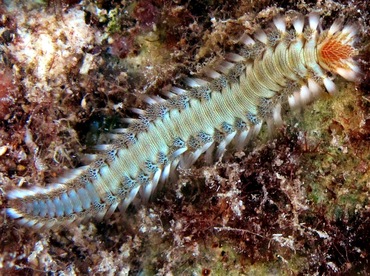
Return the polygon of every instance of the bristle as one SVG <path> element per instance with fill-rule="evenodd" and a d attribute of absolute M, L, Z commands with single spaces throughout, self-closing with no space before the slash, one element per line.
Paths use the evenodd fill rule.
<path fill-rule="evenodd" d="M 333 35 L 339 31 L 342 27 L 343 25 L 343 21 L 339 19 L 335 20 L 329 29 L 328 33 L 330 37 L 332 35 Z"/>
<path fill-rule="evenodd" d="M 74 169 L 65 171 L 62 175 L 54 180 L 54 182 L 63 184 L 66 183 L 67 183 L 72 180 L 81 175 L 88 167 L 89 166 L 84 166 Z M 40 193 L 42 192 L 37 192 Z M 56 188 L 55 186 L 54 188 Z M 62 188 L 61 186 L 60 188 Z"/>
<path fill-rule="evenodd" d="M 216 143 L 213 143 L 207 150 L 205 153 L 204 159 L 206 164 L 211 165 L 214 161 L 213 154 L 215 149 Z"/>
<path fill-rule="evenodd" d="M 138 119 L 134 118 L 122 118 L 119 120 L 123 123 L 129 124 L 133 124 L 134 122 L 138 122 Z"/>
<path fill-rule="evenodd" d="M 281 115 L 281 110 L 282 108 L 280 103 L 278 104 L 273 108 L 273 113 L 272 111 L 273 117 L 273 118 L 275 126 L 280 126 L 284 123 L 283 122 Z"/>
<path fill-rule="evenodd" d="M 125 211 L 127 208 L 135 198 L 140 188 L 140 186 L 137 186 L 132 189 L 128 195 L 119 206 L 118 206 L 121 211 Z"/>
<path fill-rule="evenodd" d="M 315 12 L 311 13 L 310 13 L 308 17 L 309 19 L 309 25 L 311 30 L 316 31 L 320 21 L 319 14 Z"/>
<path fill-rule="evenodd" d="M 311 93 L 307 86 L 305 85 L 304 84 L 301 88 L 300 93 L 301 104 L 306 105 L 311 101 Z"/>
<path fill-rule="evenodd" d="M 248 130 L 244 130 L 240 132 L 236 138 L 236 142 L 234 143 L 236 143 L 237 151 L 240 151 L 244 149 L 246 140 L 249 132 Z"/>
<path fill-rule="evenodd" d="M 11 217 L 9 218 L 17 219 L 22 217 L 22 214 L 13 208 L 7 208 L 6 211 L 7 216 Z"/>
<path fill-rule="evenodd" d="M 129 108 L 130 111 L 139 115 L 145 115 L 145 110 L 144 110 L 137 108 Z"/>
<path fill-rule="evenodd" d="M 150 105 L 156 104 L 157 102 L 156 100 L 146 95 L 144 96 L 143 97 L 144 102 L 145 102 Z"/>
<path fill-rule="evenodd" d="M 204 70 L 204 74 L 210 78 L 215 79 L 219 79 L 221 76 L 221 74 L 211 69 L 207 68 Z"/>
<path fill-rule="evenodd" d="M 219 159 L 222 155 L 226 149 L 226 148 L 228 145 L 234 138 L 236 134 L 236 131 L 234 131 L 226 136 L 224 140 L 218 145 L 216 153 L 216 159 Z"/>
<path fill-rule="evenodd" d="M 164 182 L 163 183 L 167 181 L 169 177 L 171 169 L 171 163 L 170 163 L 166 165 L 163 170 L 160 180 L 160 182 Z"/>
<path fill-rule="evenodd" d="M 241 62 L 245 60 L 244 57 L 241 56 L 241 55 L 234 53 L 228 53 L 225 55 L 225 59 L 229 60 L 229 61 L 237 63 L 237 62 Z"/>
<path fill-rule="evenodd" d="M 349 39 L 355 36 L 357 32 L 357 30 L 355 26 L 353 25 L 347 25 L 342 29 L 342 33 L 348 37 L 347 39 Z"/>
<path fill-rule="evenodd" d="M 312 93 L 315 98 L 317 98 L 320 94 L 322 90 L 322 87 L 315 81 L 313 79 L 309 78 L 308 81 L 308 85 L 309 89 Z"/>
<path fill-rule="evenodd" d="M 331 79 L 327 77 L 328 78 L 324 78 L 323 81 L 324 85 L 326 89 L 329 93 L 329 94 L 334 95 L 337 91 L 336 85 L 335 84 Z"/>
<path fill-rule="evenodd" d="M 274 18 L 273 21 L 274 24 L 279 31 L 284 33 L 285 31 L 286 33 L 286 25 L 285 20 L 282 16 L 278 16 Z"/>
<path fill-rule="evenodd" d="M 339 68 L 337 68 L 335 72 L 344 78 L 350 81 L 356 81 L 357 77 L 358 77 L 358 73 L 351 69 Z"/>
<path fill-rule="evenodd" d="M 147 203 L 152 193 L 153 189 L 153 184 L 154 183 L 150 182 L 144 186 L 142 191 L 141 196 L 143 199 L 144 203 Z"/>
<path fill-rule="evenodd" d="M 7 193 L 7 197 L 10 199 L 13 199 L 22 198 L 34 196 L 36 193 L 32 190 L 20 189 L 16 189 Z"/>
<path fill-rule="evenodd" d="M 111 145 L 109 144 L 99 144 L 101 145 L 96 145 L 92 147 L 94 150 L 99 151 L 109 151 L 107 150 L 111 149 Z"/>
<path fill-rule="evenodd" d="M 259 30 L 255 33 L 254 37 L 258 40 L 264 44 L 267 44 L 268 42 L 268 38 L 266 34 L 263 30 Z"/>
<path fill-rule="evenodd" d="M 214 68 L 218 71 L 224 74 L 227 74 L 232 67 L 234 67 L 234 64 L 230 62 L 224 61 L 223 62 L 219 64 Z"/>
<path fill-rule="evenodd" d="M 81 156 L 81 162 L 85 163 L 83 164 L 87 164 L 91 163 L 99 158 L 100 154 L 99 154 L 86 153 Z"/>
<path fill-rule="evenodd" d="M 295 30 L 298 35 L 302 34 L 304 26 L 304 18 L 303 16 L 299 16 L 293 20 L 293 25 Z"/>
<path fill-rule="evenodd" d="M 244 35 L 240 38 L 240 42 L 247 46 L 250 45 L 256 44 L 255 43 L 255 42 L 249 35 L 245 34 L 242 34 Z"/>
<path fill-rule="evenodd" d="M 181 163 L 180 166 L 184 169 L 190 168 L 199 158 L 214 142 L 212 141 L 210 142 L 205 144 L 193 152 L 189 153 L 189 155 L 187 156 L 183 156 L 185 157 L 181 159 Z"/>
<path fill-rule="evenodd" d="M 104 216 L 105 219 L 107 219 L 111 217 L 114 212 L 117 208 L 119 204 L 119 202 L 117 201 L 111 204 L 111 205 L 106 212 Z"/>
<path fill-rule="evenodd" d="M 177 87 L 173 86 L 171 89 L 171 91 L 177 95 L 183 95 L 187 93 L 187 90 Z"/>
<path fill-rule="evenodd" d="M 200 85 L 195 79 L 191 78 L 186 78 L 185 81 L 186 85 L 193 88 L 201 86 Z"/>
<path fill-rule="evenodd" d="M 130 132 L 128 128 L 115 128 L 117 129 L 113 129 L 112 132 L 113 133 L 117 133 L 121 134 Z"/>
<path fill-rule="evenodd" d="M 182 154 L 188 150 L 189 149 L 185 147 L 183 148 L 178 149 L 172 153 L 170 159 L 173 160 L 177 158 L 177 157 L 182 155 Z"/>
<path fill-rule="evenodd" d="M 297 98 L 297 92 L 294 92 L 293 94 L 288 97 L 288 103 L 291 109 L 293 110 L 299 107 L 300 103 L 299 102 L 299 98 Z"/>

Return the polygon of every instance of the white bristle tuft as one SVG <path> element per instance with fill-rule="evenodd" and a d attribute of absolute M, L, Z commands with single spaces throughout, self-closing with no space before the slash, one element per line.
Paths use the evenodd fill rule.
<path fill-rule="evenodd" d="M 203 145 L 202 148 L 199 149 L 199 154 L 194 154 L 193 158 L 195 159 L 192 162 L 194 163 L 200 156 L 202 154 L 208 150 L 212 145 L 214 142 L 215 141 L 210 141 L 212 142 L 209 142 Z"/>
<path fill-rule="evenodd" d="M 120 211 L 125 211 L 127 208 L 135 198 L 141 186 L 139 184 L 138 186 L 133 188 L 128 195 L 119 206 Z"/>
<path fill-rule="evenodd" d="M 240 42 L 243 43 L 243 44 L 249 46 L 247 45 L 251 45 L 255 44 L 255 42 L 249 35 L 245 34 L 244 33 L 240 39 Z"/>
<path fill-rule="evenodd" d="M 150 181 L 145 187 L 143 187 L 142 193 L 141 195 L 144 201 L 145 202 L 147 203 L 151 195 L 154 188 L 153 184 L 154 183 Z"/>
<path fill-rule="evenodd" d="M 338 74 L 347 80 L 351 81 L 355 81 L 357 79 L 358 75 L 358 73 L 351 69 L 337 68 L 336 71 L 337 75 Z"/>
<path fill-rule="evenodd" d="M 176 177 L 176 170 L 178 167 L 180 162 L 180 158 L 178 158 L 176 159 L 171 162 L 171 166 L 169 178 L 171 179 L 175 179 Z"/>
<path fill-rule="evenodd" d="M 216 153 L 216 159 L 219 159 L 222 155 L 226 149 L 226 148 L 231 141 L 232 141 L 235 136 L 237 132 L 235 131 L 226 136 L 224 140 L 223 139 L 219 145 L 218 145 Z"/>
<path fill-rule="evenodd" d="M 19 212 L 12 208 L 9 208 L 7 209 L 6 210 L 7 217 L 8 216 L 12 218 L 15 219 L 23 217 L 24 216 L 19 213 Z"/>
<path fill-rule="evenodd" d="M 139 120 L 136 119 L 134 118 L 121 118 L 120 120 L 122 123 L 131 124 Z"/>
<path fill-rule="evenodd" d="M 320 21 L 318 13 L 310 13 L 309 16 L 308 15 L 310 29 L 314 31 L 318 29 L 317 28 L 319 24 Z"/>
<path fill-rule="evenodd" d="M 221 76 L 221 74 L 211 69 L 208 69 L 208 68 L 204 70 L 205 75 L 209 77 L 209 78 L 216 79 L 220 78 Z"/>
<path fill-rule="evenodd" d="M 235 53 L 227 53 L 225 56 L 226 59 L 232 62 L 241 62 L 245 60 L 245 58 Z"/>
<path fill-rule="evenodd" d="M 288 103 L 291 109 L 295 109 L 296 105 L 294 96 L 293 95 L 289 95 L 291 96 L 288 96 Z"/>
<path fill-rule="evenodd" d="M 110 149 L 111 149 L 111 145 L 109 144 L 99 144 L 101 145 L 96 145 L 92 147 L 94 150 L 101 151 L 106 151 Z M 131 118 L 126 118 L 129 119 Z"/>
<path fill-rule="evenodd" d="M 167 91 L 161 93 L 168 98 L 172 98 L 177 96 L 175 93 Z"/>
<path fill-rule="evenodd" d="M 283 122 L 281 115 L 281 105 L 280 103 L 276 105 L 273 109 L 273 119 L 276 126 L 280 126 L 284 123 Z"/>
<path fill-rule="evenodd" d="M 123 137 L 122 136 L 121 133 L 106 133 L 105 136 L 110 139 L 113 140 L 119 139 Z M 94 161 L 93 159 L 91 162 Z M 97 155 L 96 153 L 95 155 Z"/>
<path fill-rule="evenodd" d="M 161 97 L 157 95 L 153 95 L 155 96 L 152 96 L 155 101 L 157 101 L 157 103 L 164 103 L 167 101 Z"/>
<path fill-rule="evenodd" d="M 361 70 L 359 66 L 353 63 L 349 62 L 347 64 L 351 69 L 352 70 L 358 74 L 362 71 Z"/>
<path fill-rule="evenodd" d="M 205 144 L 200 148 L 197 149 L 193 152 L 181 159 L 181 167 L 185 169 L 189 168 L 190 166 L 194 164 L 203 153 L 208 150 L 208 149 L 214 142 L 212 141 Z"/>
<path fill-rule="evenodd" d="M 312 93 L 314 97 L 318 97 L 322 91 L 322 87 L 315 81 L 313 79 L 309 78 L 308 81 L 308 87 L 311 92 Z"/>
<path fill-rule="evenodd" d="M 44 227 L 44 223 L 39 221 L 39 222 L 34 225 L 33 227 L 35 230 L 39 230 Z"/>
<path fill-rule="evenodd" d="M 206 163 L 207 164 L 211 165 L 213 162 L 213 154 L 215 147 L 216 144 L 214 142 L 208 149 L 205 154 L 204 159 Z"/>
<path fill-rule="evenodd" d="M 54 183 L 47 185 L 46 188 L 42 188 L 42 187 L 40 188 L 44 191 L 41 193 L 55 192 L 57 190 L 64 190 L 66 186 L 64 184 L 58 183 Z M 90 166 L 84 166 L 84 168 L 88 168 Z M 78 171 L 81 171 L 80 170 L 76 171 L 76 172 L 78 176 Z M 82 172 L 83 170 L 83 169 L 81 170 Z"/>
<path fill-rule="evenodd" d="M 244 131 L 240 132 L 236 140 L 236 142 L 237 150 L 240 151 L 244 149 L 246 141 L 249 131 L 247 130 L 242 130 Z"/>
<path fill-rule="evenodd" d="M 209 82 L 206 81 L 202 79 L 198 78 L 194 78 L 194 79 L 200 86 L 204 86 L 209 85 Z"/>
<path fill-rule="evenodd" d="M 111 204 L 111 205 L 108 209 L 104 216 L 105 219 L 107 219 L 111 217 L 114 212 L 117 208 L 119 204 L 119 201 L 115 201 L 115 202 Z"/>
<path fill-rule="evenodd" d="M 309 89 L 306 85 L 303 85 L 301 88 L 300 93 L 300 97 L 302 105 L 303 104 L 308 104 L 311 100 L 311 93 Z"/>
<path fill-rule="evenodd" d="M 152 193 L 153 192 L 155 191 L 160 180 L 162 174 L 162 170 L 160 169 L 159 169 L 154 173 L 152 181 L 153 185 L 153 189 Z"/>
<path fill-rule="evenodd" d="M 304 18 L 303 16 L 299 16 L 293 21 L 293 25 L 295 30 L 297 34 L 302 34 L 304 26 Z"/>
<path fill-rule="evenodd" d="M 191 78 L 186 78 L 185 81 L 186 85 L 193 88 L 201 86 L 200 85 L 195 79 Z"/>
<path fill-rule="evenodd" d="M 171 89 L 172 92 L 178 95 L 182 95 L 187 93 L 187 90 L 177 87 L 173 86 Z"/>
<path fill-rule="evenodd" d="M 113 133 L 122 134 L 130 132 L 128 128 L 117 128 L 112 130 Z"/>
<path fill-rule="evenodd" d="M 144 110 L 137 108 L 129 108 L 130 111 L 136 114 L 141 115 L 145 115 L 145 110 Z"/>
<path fill-rule="evenodd" d="M 19 220 L 18 223 L 27 227 L 31 227 L 36 224 L 37 221 L 35 220 L 24 218 L 23 218 Z"/>
<path fill-rule="evenodd" d="M 329 78 L 327 77 L 323 79 L 323 82 L 325 87 L 329 94 L 334 95 L 337 91 L 337 89 L 335 83 Z"/>
<path fill-rule="evenodd" d="M 264 122 L 261 122 L 257 124 L 252 127 L 252 132 L 253 136 L 254 136 L 258 135 L 261 130 L 263 123 Z"/>
<path fill-rule="evenodd" d="M 346 34 L 348 36 L 347 39 L 350 38 L 351 38 L 356 35 L 357 31 L 354 25 L 347 25 L 342 29 L 342 33 Z"/>
<path fill-rule="evenodd" d="M 265 44 L 269 43 L 268 42 L 268 38 L 266 34 L 263 30 L 259 30 L 255 33 L 254 37 L 261 42 Z"/>
<path fill-rule="evenodd" d="M 63 184 L 68 182 L 81 175 L 89 166 L 84 166 L 78 168 L 69 170 L 65 172 L 59 177 L 55 179 L 55 182 L 61 183 Z"/>
<path fill-rule="evenodd" d="M 150 105 L 155 104 L 158 102 L 154 99 L 148 96 L 144 95 L 143 97 L 143 101 Z"/>
<path fill-rule="evenodd" d="M 234 66 L 234 63 L 229 62 L 225 61 L 223 61 L 223 62 L 219 64 L 216 66 L 215 67 L 216 70 L 224 74 L 227 74 L 230 69 Z"/>
<path fill-rule="evenodd" d="M 34 196 L 36 194 L 35 191 L 31 190 L 21 189 L 16 189 L 7 193 L 7 197 L 10 199 L 23 198 L 30 196 Z"/>
<path fill-rule="evenodd" d="M 49 220 L 45 223 L 45 227 L 47 228 L 51 228 L 58 222 L 57 219 L 54 218 Z"/>
<path fill-rule="evenodd" d="M 85 153 L 81 156 L 81 161 L 85 164 L 87 164 L 91 163 L 99 158 L 100 155 L 99 154 Z M 118 135 L 116 134 L 108 133 L 106 134 L 108 138 L 111 138 L 110 135 Z"/>
<path fill-rule="evenodd" d="M 175 151 L 171 154 L 170 159 L 173 160 L 179 156 L 181 155 L 188 150 L 186 147 L 184 148 L 180 148 Z"/>
<path fill-rule="evenodd" d="M 342 24 L 342 20 L 338 19 L 334 21 L 334 22 L 331 26 L 328 32 L 329 35 L 332 35 L 339 31 L 342 27 L 343 26 Z"/>
<path fill-rule="evenodd" d="M 286 24 L 285 20 L 282 16 L 278 16 L 273 19 L 273 22 L 277 29 L 281 32 L 286 32 Z"/>
<path fill-rule="evenodd" d="M 170 173 L 171 167 L 171 163 L 169 163 L 164 167 L 160 180 L 162 182 L 166 182 L 168 180 Z"/>
<path fill-rule="evenodd" d="M 288 101 L 289 105 L 291 108 L 292 109 L 296 109 L 300 107 L 301 105 L 301 98 L 300 93 L 301 92 L 297 91 L 292 94 L 294 95 L 290 95 L 288 98 Z"/>

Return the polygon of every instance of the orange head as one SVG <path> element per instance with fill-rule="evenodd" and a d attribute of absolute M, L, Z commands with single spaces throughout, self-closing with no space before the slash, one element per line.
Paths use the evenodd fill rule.
<path fill-rule="evenodd" d="M 335 22 L 329 30 L 330 31 L 322 33 L 318 43 L 318 61 L 321 66 L 327 70 L 335 72 L 343 77 L 348 80 L 352 81 L 356 80 L 360 71 L 353 58 L 357 53 L 357 52 L 353 45 L 354 41 L 355 32 L 355 28 L 352 26 L 346 26 L 342 28 L 338 22 Z"/>

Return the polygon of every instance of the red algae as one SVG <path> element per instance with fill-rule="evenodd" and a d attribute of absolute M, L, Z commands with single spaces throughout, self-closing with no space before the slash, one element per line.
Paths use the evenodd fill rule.
<path fill-rule="evenodd" d="M 14 104 L 14 97 L 18 91 L 18 87 L 14 84 L 13 74 L 11 70 L 7 68 L 0 68 L 0 120 L 4 120 L 10 117 L 9 111 L 10 112 L 11 105 Z"/>

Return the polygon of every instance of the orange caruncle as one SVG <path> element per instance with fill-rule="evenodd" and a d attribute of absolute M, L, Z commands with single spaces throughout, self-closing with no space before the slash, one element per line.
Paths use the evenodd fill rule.
<path fill-rule="evenodd" d="M 349 45 L 343 44 L 339 41 L 333 39 L 325 43 L 321 49 L 321 58 L 328 64 L 332 64 L 333 67 L 336 67 L 341 60 L 346 59 L 352 56 L 353 51 L 354 53 L 354 48 Z"/>

